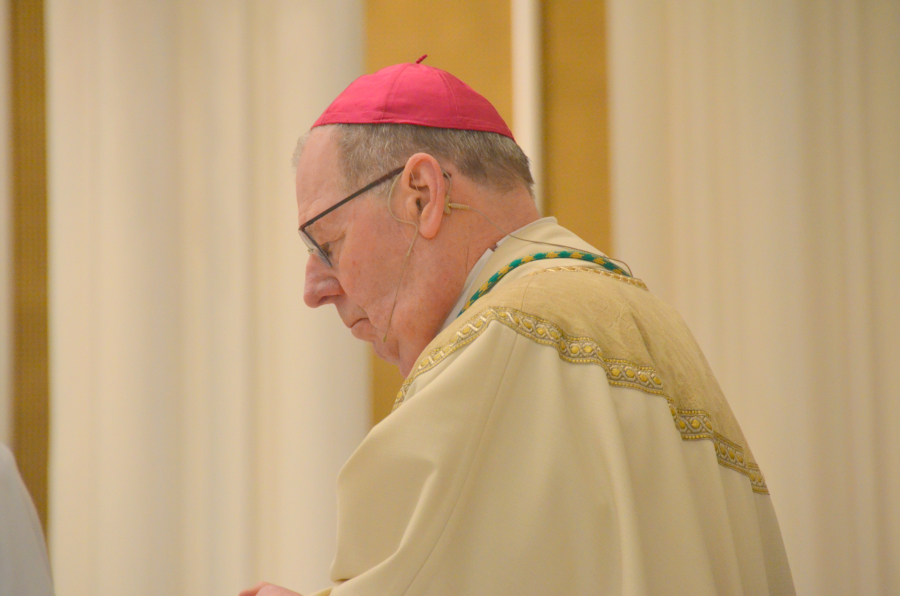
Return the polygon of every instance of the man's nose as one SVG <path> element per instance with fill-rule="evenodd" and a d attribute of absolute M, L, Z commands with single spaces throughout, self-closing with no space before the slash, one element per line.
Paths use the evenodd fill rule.
<path fill-rule="evenodd" d="M 305 275 L 304 298 L 306 305 L 312 308 L 335 302 L 337 297 L 343 294 L 343 290 L 332 269 L 318 257 L 314 255 L 310 255 L 307 262 Z"/>

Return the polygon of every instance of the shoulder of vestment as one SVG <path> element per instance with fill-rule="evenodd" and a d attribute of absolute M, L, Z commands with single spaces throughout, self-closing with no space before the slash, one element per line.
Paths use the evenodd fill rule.
<path fill-rule="evenodd" d="M 649 292 L 642 282 L 590 266 L 562 266 L 538 269 L 501 285 L 478 300 L 435 339 L 422 355 L 398 394 L 397 407 L 403 402 L 412 383 L 471 345 L 491 326 L 501 325 L 538 346 L 556 350 L 561 363 L 568 365 L 594 365 L 603 367 L 610 386 L 628 388 L 658 395 L 668 401 L 675 424 L 685 440 L 713 439 L 720 462 L 749 476 L 759 491 L 764 492 L 765 486 L 745 439 L 699 346 L 677 312 Z"/>

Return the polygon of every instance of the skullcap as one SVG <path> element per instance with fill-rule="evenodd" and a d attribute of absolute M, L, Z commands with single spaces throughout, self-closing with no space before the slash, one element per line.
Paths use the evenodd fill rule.
<path fill-rule="evenodd" d="M 431 127 L 490 132 L 494 132 L 513 139 L 510 129 L 490 102 L 456 77 L 444 70 L 421 64 L 422 57 L 415 63 L 403 63 L 384 68 L 374 73 L 357 78 L 336 98 L 315 123 L 312 128 L 330 124 L 408 124 Z"/>

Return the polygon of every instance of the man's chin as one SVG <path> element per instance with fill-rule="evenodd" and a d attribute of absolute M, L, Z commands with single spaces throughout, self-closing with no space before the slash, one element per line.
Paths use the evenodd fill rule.
<path fill-rule="evenodd" d="M 396 367 L 400 368 L 400 359 L 396 345 L 389 337 L 387 342 L 383 341 L 383 336 L 379 336 L 369 341 L 376 355 L 382 360 Z"/>
<path fill-rule="evenodd" d="M 388 363 L 399 367 L 399 357 L 396 351 L 391 350 L 389 344 L 382 341 L 380 337 L 370 341 L 371 344 L 377 356 L 381 359 Z"/>
<path fill-rule="evenodd" d="M 368 319 L 361 319 L 355 323 L 350 328 L 352 335 L 356 338 L 371 344 L 377 356 L 386 362 L 400 368 L 400 360 L 399 351 L 396 342 L 389 336 L 385 342 L 384 334 L 372 326 Z"/>
<path fill-rule="evenodd" d="M 374 334 L 372 333 L 373 329 L 367 319 L 360 319 L 351 325 L 350 328 L 351 334 L 357 339 L 365 341 L 372 341 Z"/>

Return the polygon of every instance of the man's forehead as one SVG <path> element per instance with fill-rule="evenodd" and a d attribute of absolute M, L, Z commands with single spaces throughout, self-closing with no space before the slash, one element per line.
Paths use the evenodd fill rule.
<path fill-rule="evenodd" d="M 298 203 L 303 204 L 328 200 L 335 201 L 334 195 L 340 193 L 342 177 L 339 166 L 337 144 L 333 137 L 332 131 L 326 128 L 314 129 L 309 134 L 297 159 L 296 182 Z"/>
<path fill-rule="evenodd" d="M 306 135 L 306 139 L 297 158 L 298 176 L 300 172 L 305 174 L 311 168 L 316 170 L 326 166 L 332 166 L 336 168 L 338 155 L 338 145 L 334 131 L 331 127 L 321 127 L 312 130 Z"/>

